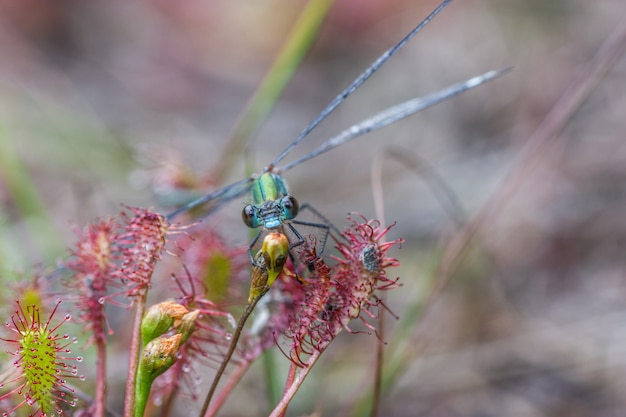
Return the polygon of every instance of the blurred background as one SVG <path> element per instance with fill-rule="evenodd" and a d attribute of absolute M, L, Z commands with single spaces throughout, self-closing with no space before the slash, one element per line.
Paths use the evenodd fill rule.
<path fill-rule="evenodd" d="M 400 317 L 414 301 L 432 294 L 446 246 L 459 234 L 450 209 L 431 189 L 439 176 L 447 183 L 464 212 L 462 218 L 471 222 L 493 194 L 511 188 L 511 198 L 498 201 L 487 220 L 482 222 L 466 258 L 449 273 L 448 284 L 415 329 L 404 330 L 406 368 L 380 406 L 382 416 L 626 416 L 626 384 L 622 376 L 626 359 L 626 58 L 620 58 L 550 146 L 534 152 L 534 164 L 521 170 L 517 163 L 534 131 L 566 90 L 581 76 L 602 44 L 626 20 L 624 0 L 467 0 L 454 2 L 320 126 L 286 160 L 305 154 L 330 136 L 381 109 L 496 68 L 511 66 L 515 69 L 502 78 L 298 166 L 285 175 L 293 194 L 342 227 L 349 210 L 376 216 L 371 187 L 374 164 L 390 147 L 427 164 L 439 174 L 419 174 L 386 157 L 381 174 L 387 223 L 398 221 L 391 237 L 403 237 L 407 243 L 393 253 L 403 264 L 396 272 L 405 286 L 387 302 Z M 211 188 L 211 174 L 244 107 L 278 53 L 305 2 L 281 0 L 233 1 L 69 1 L 6 0 L 0 3 L 0 251 L 2 271 L 28 270 L 32 263 L 51 264 L 74 239 L 72 227 L 120 211 L 122 204 L 160 208 L 155 192 L 162 194 L 176 177 Z M 438 4 L 434 1 L 386 0 L 336 0 L 312 49 L 261 130 L 234 164 L 224 183 L 245 177 L 251 163 L 257 171 L 270 162 L 320 110 L 376 57 L 400 39 Z M 367 387 L 354 382 L 371 379 L 375 337 L 342 334 L 341 345 L 331 348 L 292 410 L 293 416 L 319 409 L 326 415 L 337 415 Z M 230 401 L 223 415 L 264 415 L 263 392 L 253 373 L 240 389 L 247 401 Z M 241 245 L 249 236 L 239 217 L 243 201 L 235 200 L 214 215 L 222 233 Z M 514 189 L 504 178 L 513 171 L 524 180 Z M 196 406 L 181 403 L 179 415 L 187 415 Z"/>

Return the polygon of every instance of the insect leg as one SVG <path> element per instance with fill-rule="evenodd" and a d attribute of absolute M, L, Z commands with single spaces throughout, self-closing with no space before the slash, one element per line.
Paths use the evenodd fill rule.
<path fill-rule="evenodd" d="M 256 244 L 261 236 L 262 230 L 259 230 L 255 237 L 251 242 L 249 246 L 248 251 L 250 259 L 252 265 L 256 267 L 260 267 L 262 265 L 259 265 L 255 258 L 253 254 L 253 248 Z"/>

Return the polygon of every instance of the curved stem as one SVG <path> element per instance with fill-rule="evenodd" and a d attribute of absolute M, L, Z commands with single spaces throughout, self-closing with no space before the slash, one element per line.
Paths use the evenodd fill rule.
<path fill-rule="evenodd" d="M 246 322 L 259 300 L 266 294 L 270 287 L 265 286 L 257 296 L 248 304 L 239 321 L 236 329 L 234 333 L 228 350 L 218 370 L 205 399 L 203 406 L 199 415 L 201 417 L 207 417 L 211 415 L 207 411 L 211 400 L 217 388 L 217 386 L 233 354 Z"/>
<path fill-rule="evenodd" d="M 315 363 L 319 358 L 323 351 L 316 350 L 308 359 L 305 367 L 298 372 L 293 380 L 293 382 L 285 392 L 281 400 L 272 412 L 269 417 L 279 417 L 283 415 L 289 404 L 304 381 L 304 380 Z"/>

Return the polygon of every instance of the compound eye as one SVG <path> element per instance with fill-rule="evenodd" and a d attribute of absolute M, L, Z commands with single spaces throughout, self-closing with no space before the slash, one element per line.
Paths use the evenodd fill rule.
<path fill-rule="evenodd" d="M 281 203 L 282 208 L 286 218 L 290 220 L 296 217 L 298 213 L 299 208 L 299 204 L 295 197 L 289 195 L 282 198 Z"/>
<path fill-rule="evenodd" d="M 246 205 L 242 211 L 242 220 L 244 224 L 250 228 L 257 228 L 260 224 L 256 208 L 252 205 Z"/>

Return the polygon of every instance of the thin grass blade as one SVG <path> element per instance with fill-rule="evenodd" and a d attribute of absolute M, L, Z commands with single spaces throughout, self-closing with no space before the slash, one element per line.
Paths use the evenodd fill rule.
<path fill-rule="evenodd" d="M 231 135 L 228 143 L 210 176 L 216 183 L 220 183 L 227 175 L 235 161 L 239 157 L 249 141 L 258 131 L 266 119 L 302 61 L 315 41 L 320 28 L 334 1 L 335 0 L 314 0 L 309 2 L 294 25 L 283 47 L 241 115 Z"/>

